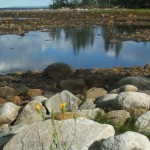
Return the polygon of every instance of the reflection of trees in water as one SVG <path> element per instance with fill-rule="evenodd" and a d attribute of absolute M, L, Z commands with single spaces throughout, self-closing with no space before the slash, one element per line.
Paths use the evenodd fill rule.
<path fill-rule="evenodd" d="M 107 52 L 114 49 L 116 54 L 116 57 L 118 57 L 120 52 L 122 48 L 123 43 L 119 40 L 114 39 L 112 36 L 113 34 L 120 33 L 124 33 L 124 30 L 120 30 L 120 29 L 114 26 L 110 25 L 107 25 L 102 27 L 102 31 L 104 42 L 104 48 L 106 52 Z"/>
<path fill-rule="evenodd" d="M 53 30 L 49 33 L 50 37 L 52 37 L 53 40 L 57 40 L 58 41 L 61 37 L 63 33 L 65 37 L 65 40 L 70 40 L 72 44 L 74 51 L 75 54 L 79 53 L 79 52 L 82 48 L 83 50 L 90 46 L 92 47 L 94 42 L 94 32 L 93 28 L 87 28 L 83 27 L 81 28 L 67 28 L 63 29 L 59 28 L 51 29 Z"/>
<path fill-rule="evenodd" d="M 59 40 L 61 36 L 61 32 L 63 30 L 60 28 L 55 28 L 51 29 L 51 33 L 50 31 L 49 34 L 50 38 L 51 37 L 53 41 L 56 40 L 58 41 Z"/>
<path fill-rule="evenodd" d="M 91 45 L 91 47 L 93 46 L 95 37 L 97 33 L 96 33 L 94 28 L 88 28 L 83 27 L 79 28 L 63 28 L 65 29 L 60 28 L 56 28 L 52 29 L 50 33 L 49 33 L 54 42 L 54 40 L 58 41 L 62 36 L 67 41 L 71 41 L 74 51 L 75 54 L 78 54 L 81 50 L 85 50 L 89 48 Z M 104 48 L 106 52 L 114 50 L 116 55 L 116 57 L 118 57 L 122 48 L 123 44 L 123 42 L 122 41 L 115 38 L 114 39 L 114 34 L 125 34 L 134 33 L 137 29 L 141 28 L 145 28 L 146 27 L 132 26 L 122 26 L 110 25 L 106 25 L 101 27 L 102 32 L 103 36 L 104 44 Z"/>
<path fill-rule="evenodd" d="M 66 36 L 65 37 L 67 41 L 68 39 L 71 40 L 72 45 L 73 45 L 74 52 L 75 54 L 79 53 L 79 52 L 82 48 L 83 50 L 90 46 L 92 47 L 94 42 L 94 32 L 93 28 L 85 28 L 81 27 L 83 28 L 74 28 L 72 29 L 68 32 L 66 32 Z"/>
<path fill-rule="evenodd" d="M 104 42 L 104 47 L 106 52 L 110 51 L 110 50 L 114 49 L 116 54 L 116 57 L 118 57 L 123 45 L 122 41 L 120 40 L 115 39 L 113 35 L 118 34 L 131 34 L 135 32 L 139 29 L 147 29 L 147 26 L 138 26 L 134 25 L 130 26 L 121 25 L 123 26 L 117 25 L 119 26 L 115 25 L 105 25 L 107 26 L 103 26 L 102 29 L 103 36 Z M 145 41 L 144 44 L 146 44 Z"/>

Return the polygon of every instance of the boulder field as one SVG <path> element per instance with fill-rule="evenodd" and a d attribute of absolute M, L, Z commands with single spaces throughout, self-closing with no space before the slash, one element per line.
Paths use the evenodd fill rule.
<path fill-rule="evenodd" d="M 149 77 L 150 71 L 148 67 L 133 67 L 127 68 L 117 67 L 110 69 L 79 69 L 75 70 L 69 65 L 62 63 L 56 63 L 49 66 L 42 72 L 30 72 L 9 74 L 0 76 L 0 149 L 9 150 L 13 149 L 18 150 L 30 149 L 37 150 L 59 149 L 66 150 L 116 150 L 131 150 L 135 149 L 146 150 L 150 150 L 150 143 L 148 138 L 150 133 L 149 115 L 150 103 L 150 79 Z M 116 128 L 125 125 L 130 119 L 135 119 L 130 123 L 137 130 L 120 132 L 116 131 Z M 101 122 L 97 120 L 104 120 Z"/>

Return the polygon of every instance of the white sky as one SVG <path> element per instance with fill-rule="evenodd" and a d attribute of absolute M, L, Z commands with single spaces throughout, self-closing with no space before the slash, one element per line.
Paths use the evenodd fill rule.
<path fill-rule="evenodd" d="M 51 1 L 52 0 L 0 0 L 0 8 L 9 7 L 11 7 L 18 6 L 16 7 L 21 6 L 26 6 L 24 7 L 29 6 L 49 6 L 49 5 Z"/>

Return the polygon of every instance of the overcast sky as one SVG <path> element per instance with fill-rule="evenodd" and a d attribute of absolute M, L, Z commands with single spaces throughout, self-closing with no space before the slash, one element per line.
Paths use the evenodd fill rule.
<path fill-rule="evenodd" d="M 24 7 L 29 6 L 48 6 L 49 5 L 51 0 L 0 0 L 0 8 L 9 7 L 11 7 L 18 6 L 16 7 L 21 6 L 26 6 Z"/>

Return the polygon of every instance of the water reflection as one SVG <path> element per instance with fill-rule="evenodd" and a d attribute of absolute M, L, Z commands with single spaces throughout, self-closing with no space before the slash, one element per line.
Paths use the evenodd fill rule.
<path fill-rule="evenodd" d="M 80 51 L 81 50 L 85 50 L 85 49 L 93 46 L 94 42 L 94 38 L 95 34 L 93 28 L 85 28 L 81 27 L 83 28 L 75 28 L 67 29 L 69 28 L 62 29 L 58 28 L 52 29 L 52 30 L 49 34 L 51 38 L 52 36 L 53 41 L 58 41 L 59 39 L 64 37 L 65 39 L 65 41 L 70 41 L 72 45 L 74 52 L 74 54 L 78 54 Z"/>
<path fill-rule="evenodd" d="M 126 66 L 144 65 L 150 62 L 150 42 L 145 43 L 143 42 L 136 43 L 138 42 L 128 41 L 124 42 L 120 40 L 114 41 L 117 39 L 112 38 L 112 33 L 121 33 L 125 34 L 137 30 L 131 26 L 129 29 L 124 27 L 108 26 L 96 26 L 98 27 L 84 28 L 57 28 L 53 29 L 49 32 L 44 32 L 36 31 L 27 33 L 24 37 L 22 37 L 15 35 L 6 35 L 0 36 L 0 73 L 4 73 L 13 72 L 19 70 L 43 70 L 44 66 L 56 62 L 63 62 L 67 63 L 71 65 L 75 68 L 88 68 L 103 67 Z"/>

